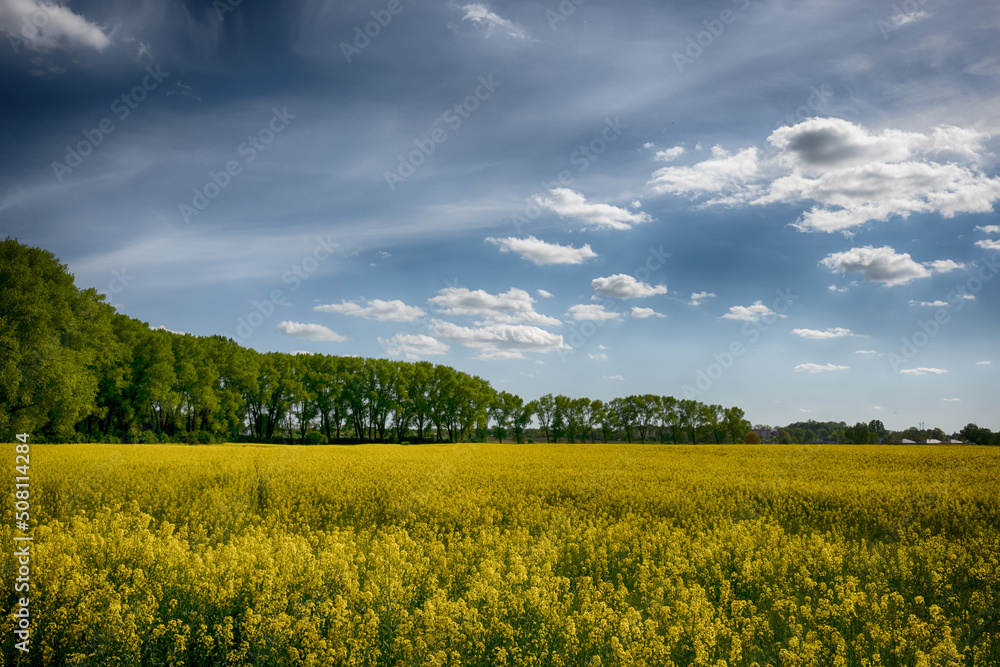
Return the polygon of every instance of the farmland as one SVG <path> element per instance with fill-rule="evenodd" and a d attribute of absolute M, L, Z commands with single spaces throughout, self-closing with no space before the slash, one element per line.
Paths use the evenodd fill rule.
<path fill-rule="evenodd" d="M 1000 503 L 996 482 L 1000 450 L 978 447 L 734 445 L 451 444 L 414 446 L 292 447 L 265 445 L 32 445 L 31 454 L 33 544 L 31 653 L 13 649 L 15 559 L 6 548 L 3 557 L 3 664 L 158 665 L 728 665 L 999 665 Z M 11 545 L 14 507 L 6 502 L 0 532 Z"/>

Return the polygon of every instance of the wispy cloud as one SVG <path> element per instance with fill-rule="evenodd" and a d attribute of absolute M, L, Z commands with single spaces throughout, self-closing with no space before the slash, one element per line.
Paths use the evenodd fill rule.
<path fill-rule="evenodd" d="M 276 332 L 278 333 L 314 341 L 335 342 L 342 342 L 347 340 L 347 338 L 320 324 L 308 323 L 303 323 L 291 321 L 282 321 L 277 325 Z"/>
<path fill-rule="evenodd" d="M 598 256 L 592 249 L 590 245 L 586 244 L 579 248 L 542 241 L 532 236 L 525 238 L 518 238 L 512 237 L 500 238 L 488 237 L 485 241 L 500 246 L 500 252 L 513 252 L 537 265 L 578 264 Z"/>

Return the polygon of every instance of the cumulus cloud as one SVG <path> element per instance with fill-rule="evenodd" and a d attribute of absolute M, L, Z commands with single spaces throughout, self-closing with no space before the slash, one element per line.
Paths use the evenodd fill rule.
<path fill-rule="evenodd" d="M 804 363 L 794 367 L 794 370 L 798 372 L 804 372 L 815 373 L 844 370 L 848 370 L 849 367 L 841 365 L 837 365 L 830 363 L 826 364 Z"/>
<path fill-rule="evenodd" d="M 568 188 L 555 188 L 549 197 L 535 195 L 533 200 L 539 207 L 553 211 L 561 217 L 575 219 L 583 223 L 585 228 L 624 230 L 630 229 L 633 225 L 649 222 L 653 219 L 646 213 L 629 211 L 628 209 L 600 203 L 588 203 L 583 195 Z"/>
<path fill-rule="evenodd" d="M 840 327 L 835 327 L 824 330 L 802 329 L 801 328 L 793 329 L 791 333 L 806 339 L 830 339 L 857 335 L 848 329 Z"/>
<path fill-rule="evenodd" d="M 475 317 L 482 318 L 474 324 L 478 326 L 489 324 L 527 324 L 543 326 L 561 326 L 561 321 L 555 318 L 534 311 L 534 300 L 526 291 L 516 288 L 495 295 L 482 290 L 470 290 L 466 288 L 444 288 L 427 301 L 442 315 Z"/>
<path fill-rule="evenodd" d="M 631 317 L 638 319 L 653 317 L 666 317 L 662 314 L 657 312 L 653 309 L 634 306 L 631 309 Z"/>
<path fill-rule="evenodd" d="M 291 321 L 282 321 L 277 325 L 276 332 L 308 340 L 332 342 L 342 342 L 348 339 L 344 336 L 338 334 L 327 327 L 319 324 L 306 323 L 302 323 Z"/>
<path fill-rule="evenodd" d="M 616 274 L 611 276 L 592 279 L 592 287 L 594 291 L 605 296 L 622 299 L 641 298 L 667 293 L 667 287 L 663 285 L 652 286 L 626 274 Z"/>
<path fill-rule="evenodd" d="M 388 339 L 378 338 L 379 342 L 383 345 L 388 355 L 393 356 L 405 355 L 409 359 L 420 359 L 429 356 L 437 356 L 445 354 L 451 349 L 448 345 L 430 336 L 419 334 L 397 334 Z"/>
<path fill-rule="evenodd" d="M 981 240 L 976 242 L 975 245 L 986 250 L 1000 251 L 1000 240 L 985 239 L 987 240 Z"/>
<path fill-rule="evenodd" d="M 534 326 L 497 323 L 474 327 L 466 327 L 435 319 L 430 322 L 429 331 L 433 337 L 457 343 L 479 351 L 479 359 L 524 359 L 524 352 L 545 353 L 567 348 L 562 336 L 554 334 Z"/>
<path fill-rule="evenodd" d="M 481 3 L 465 4 L 461 9 L 466 12 L 462 19 L 471 21 L 477 25 L 486 29 L 487 37 L 498 31 L 514 39 L 527 40 L 527 35 L 523 29 L 516 26 L 509 20 L 501 17 L 490 9 L 487 5 Z"/>
<path fill-rule="evenodd" d="M 13 39 L 23 40 L 26 47 L 34 51 L 47 52 L 57 49 L 71 51 L 77 48 L 90 48 L 101 51 L 111 44 L 111 39 L 101 28 L 74 12 L 64 5 L 35 0 L 0 0 L 0 32 L 5 33 Z"/>
<path fill-rule="evenodd" d="M 716 293 L 703 291 L 701 292 L 696 292 L 692 293 L 690 298 L 689 305 L 695 306 L 699 306 L 703 301 L 716 297 Z"/>
<path fill-rule="evenodd" d="M 978 131 L 942 125 L 923 133 L 889 129 L 876 133 L 856 124 L 838 118 L 810 118 L 797 124 L 776 129 L 768 139 L 772 149 L 766 158 L 753 147 L 732 154 L 717 146 L 711 158 L 690 166 L 663 167 L 652 174 L 649 184 L 655 192 L 707 198 L 703 205 L 765 205 L 779 203 L 812 205 L 794 224 L 800 231 L 845 232 L 871 221 L 885 221 L 894 216 L 905 218 L 914 213 L 936 213 L 948 219 L 959 213 L 989 212 L 1000 197 L 1000 178 L 987 176 L 979 166 L 989 155 L 984 143 L 988 136 Z"/>
<path fill-rule="evenodd" d="M 757 147 L 745 149 L 733 155 L 720 146 L 713 146 L 712 157 L 692 166 L 678 166 L 664 167 L 654 172 L 649 184 L 654 192 L 660 194 L 688 194 L 697 196 L 711 194 L 716 196 L 707 203 L 731 203 L 736 200 L 745 200 L 759 191 L 759 187 L 753 183 L 759 175 L 760 166 Z"/>
<path fill-rule="evenodd" d="M 415 321 L 425 315 L 423 310 L 415 306 L 409 306 L 399 300 L 384 301 L 377 298 L 368 302 L 366 306 L 344 300 L 339 304 L 331 304 L 315 306 L 314 310 L 321 312 L 339 313 L 351 316 L 361 317 L 365 319 L 380 321 L 409 322 Z"/>
<path fill-rule="evenodd" d="M 974 229 L 977 231 L 981 231 L 988 234 L 1000 234 L 1000 225 L 988 225 L 984 226 L 978 226 Z"/>
<path fill-rule="evenodd" d="M 604 353 L 589 353 L 588 355 L 590 359 L 598 361 L 606 361 L 609 357 Z"/>
<path fill-rule="evenodd" d="M 922 301 L 910 300 L 909 305 L 917 305 L 923 307 L 948 307 L 950 304 L 947 302 L 942 300 L 928 301 Z"/>
<path fill-rule="evenodd" d="M 602 376 L 603 379 L 607 380 L 620 381 L 624 381 L 624 380 L 623 376 L 619 374 L 619 375 L 606 376 Z"/>
<path fill-rule="evenodd" d="M 511 237 L 501 238 L 487 237 L 486 241 L 500 246 L 500 252 L 513 252 L 537 265 L 570 264 L 579 264 L 587 260 L 599 256 L 592 250 L 590 245 L 586 244 L 579 248 L 542 241 L 532 236 L 526 238 Z"/>
<path fill-rule="evenodd" d="M 537 289 L 536 292 L 540 297 L 545 298 L 553 298 L 554 295 L 546 290 L 542 289 Z"/>
<path fill-rule="evenodd" d="M 916 375 L 939 374 L 944 374 L 949 372 L 947 370 L 935 368 L 919 367 L 920 368 L 908 369 L 903 369 L 898 372 L 901 374 Z"/>
<path fill-rule="evenodd" d="M 658 151 L 654 156 L 654 160 L 661 161 L 670 162 L 676 159 L 685 153 L 685 149 L 681 146 L 677 146 L 667 149 Z"/>
<path fill-rule="evenodd" d="M 588 320 L 596 321 L 613 320 L 620 320 L 623 316 L 619 313 L 606 311 L 603 305 L 599 304 L 582 304 L 573 306 L 568 310 L 567 314 L 577 321 Z"/>
<path fill-rule="evenodd" d="M 750 322 L 756 322 L 765 317 L 785 317 L 787 316 L 778 314 L 767 306 L 763 304 L 761 300 L 758 300 L 750 306 L 732 306 L 727 313 L 721 316 L 723 319 L 727 319 Z"/>
<path fill-rule="evenodd" d="M 881 283 L 887 286 L 903 285 L 915 279 L 927 277 L 933 273 L 948 272 L 965 266 L 950 260 L 938 260 L 921 264 L 913 260 L 908 253 L 898 253 L 890 246 L 875 248 L 870 245 L 828 255 L 819 263 L 829 269 L 843 274 L 850 273 L 859 273 L 867 280 Z"/>

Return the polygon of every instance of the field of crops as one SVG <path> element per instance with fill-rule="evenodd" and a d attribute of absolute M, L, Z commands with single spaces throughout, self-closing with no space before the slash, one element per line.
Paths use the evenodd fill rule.
<path fill-rule="evenodd" d="M 31 454 L 33 558 L 31 580 L 32 640 L 29 654 L 14 650 L 14 607 L 13 501 L 5 502 L 2 514 L 3 665 L 488 665 L 536 666 L 799 665 L 999 665 L 1000 635 L 997 625 L 1000 583 L 1000 449 L 978 447 L 553 445 L 367 446 L 363 447 L 32 445 Z M 13 472 L 4 481 L 7 499 L 13 498 Z"/>

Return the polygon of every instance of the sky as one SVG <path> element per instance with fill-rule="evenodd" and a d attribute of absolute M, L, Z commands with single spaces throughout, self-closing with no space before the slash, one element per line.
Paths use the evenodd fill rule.
<path fill-rule="evenodd" d="M 0 234 L 52 251 L 69 267 L 79 287 L 95 287 L 121 312 L 175 332 L 229 336 L 253 349 L 432 361 L 447 364 L 530 400 L 548 392 L 602 399 L 648 392 L 743 408 L 753 424 L 880 419 L 891 430 L 920 424 L 956 431 L 969 422 L 999 430 L 1000 172 L 1000 6 L 990 2 L 811 0 L 445 2 L 412 0 L 249 2 L 0 0 Z"/>

